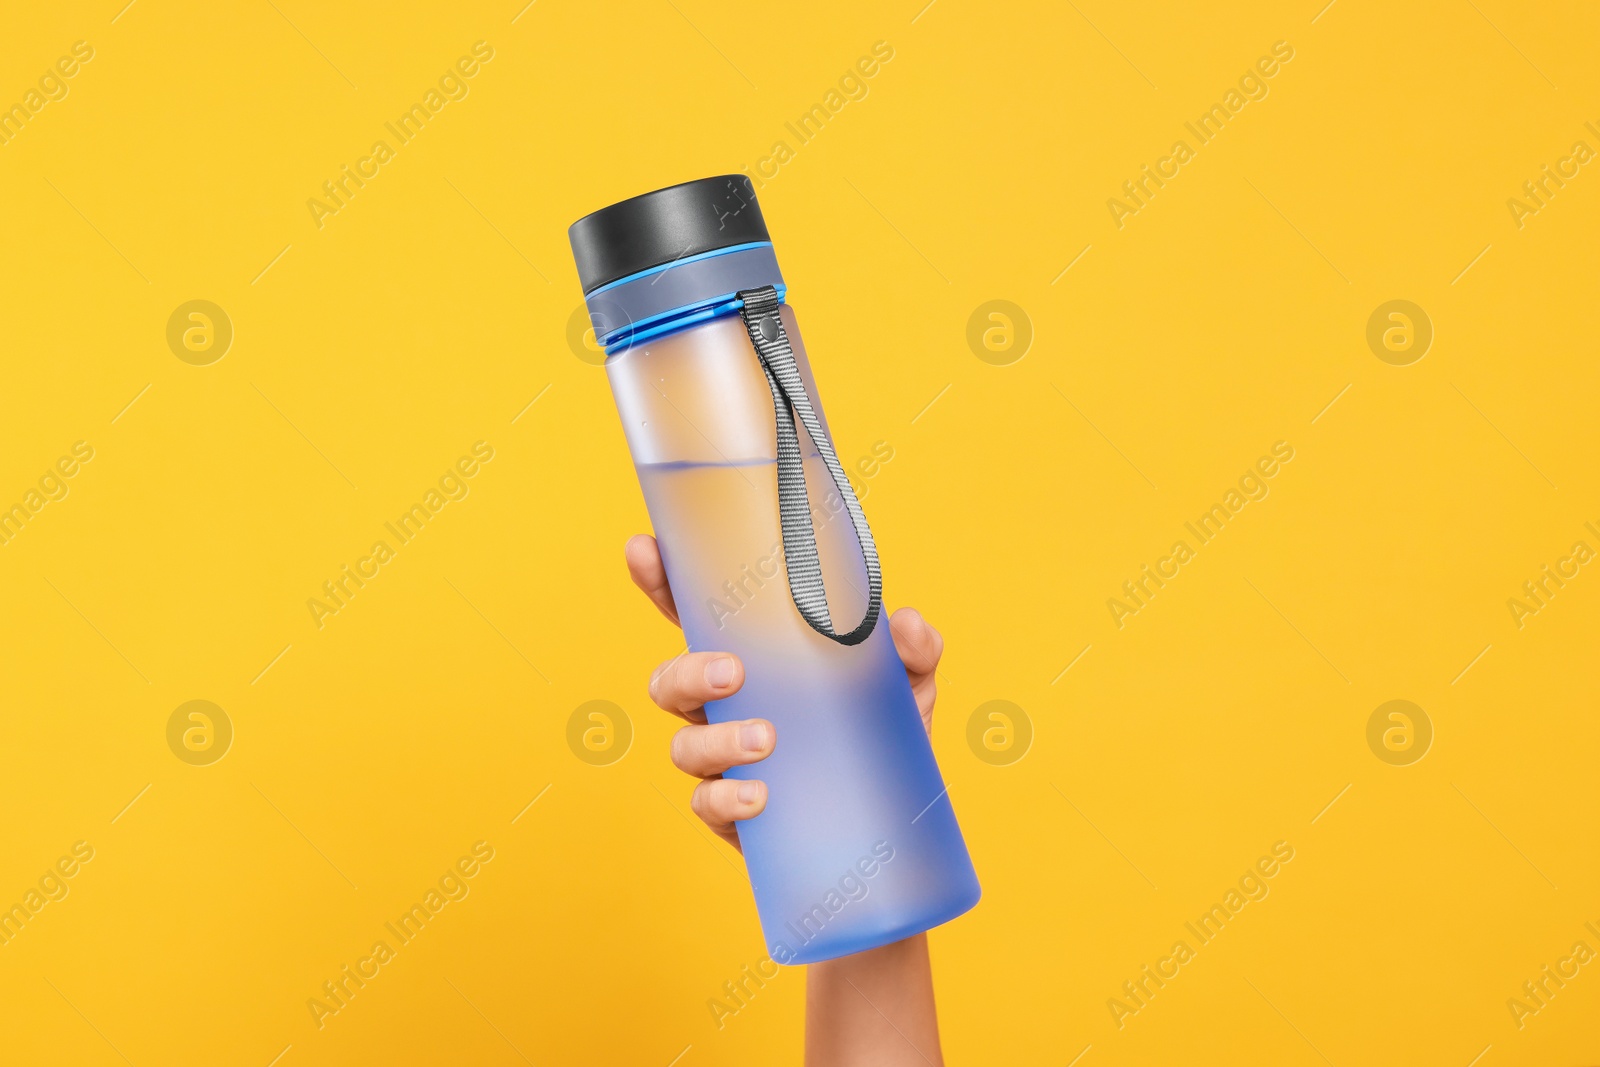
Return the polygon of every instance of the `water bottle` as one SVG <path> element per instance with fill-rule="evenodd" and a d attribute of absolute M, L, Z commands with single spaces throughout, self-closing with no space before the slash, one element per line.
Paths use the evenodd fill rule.
<path fill-rule="evenodd" d="M 690 651 L 731 651 L 744 662 L 746 681 L 738 694 L 705 705 L 710 723 L 762 717 L 775 726 L 775 750 L 765 761 L 725 772 L 730 779 L 760 778 L 768 784 L 768 806 L 737 828 L 770 956 L 780 964 L 807 964 L 891 943 L 950 920 L 977 904 L 979 885 L 884 614 L 877 552 L 862 510 L 834 449 L 771 240 L 748 178 L 736 175 L 697 180 L 628 199 L 580 219 L 568 231 L 587 305 Z"/>

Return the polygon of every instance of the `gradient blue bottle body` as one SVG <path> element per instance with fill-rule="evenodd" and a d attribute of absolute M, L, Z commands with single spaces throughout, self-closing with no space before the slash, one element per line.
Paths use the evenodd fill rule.
<path fill-rule="evenodd" d="M 774 755 L 756 765 L 731 769 L 727 778 L 765 780 L 770 796 L 764 813 L 738 828 L 769 952 L 778 963 L 814 962 L 890 943 L 949 920 L 975 905 L 980 889 L 884 612 L 871 636 L 857 646 L 842 646 L 809 628 L 794 605 L 786 581 L 777 506 L 775 422 L 768 385 L 737 310 L 737 290 L 782 283 L 769 245 L 698 257 L 588 294 L 598 336 L 609 341 L 606 367 L 691 651 L 735 652 L 745 664 L 746 681 L 738 694 L 706 706 L 710 722 L 765 717 L 777 729 Z M 814 447 L 801 430 L 813 521 L 835 627 L 848 630 L 863 616 L 867 578 L 851 523 Z M 779 309 L 812 401 L 822 410 L 791 307 Z"/>

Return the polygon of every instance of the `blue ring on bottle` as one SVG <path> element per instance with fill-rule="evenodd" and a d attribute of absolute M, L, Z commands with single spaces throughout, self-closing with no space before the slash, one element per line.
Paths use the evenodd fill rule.
<path fill-rule="evenodd" d="M 596 288 L 585 297 L 598 344 L 610 355 L 644 341 L 738 312 L 742 305 L 738 292 L 772 285 L 782 303 L 786 289 L 770 242 L 752 242 L 684 258 L 637 273 Z"/>
<path fill-rule="evenodd" d="M 734 293 L 727 293 L 707 303 L 674 310 L 655 317 L 655 321 L 647 321 L 617 330 L 598 340 L 608 356 L 639 343 L 672 333 L 701 323 L 736 313 L 743 308 L 745 302 Z M 779 305 L 785 303 L 786 287 L 780 285 L 776 288 Z"/>

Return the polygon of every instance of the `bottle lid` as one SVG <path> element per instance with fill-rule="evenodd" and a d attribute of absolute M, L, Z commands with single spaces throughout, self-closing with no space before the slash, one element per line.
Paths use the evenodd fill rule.
<path fill-rule="evenodd" d="M 715 250 L 771 241 L 749 178 L 739 173 L 700 179 L 646 193 L 600 209 L 578 220 L 569 229 L 569 237 L 583 290 L 586 294 L 604 285 L 688 257 Z"/>

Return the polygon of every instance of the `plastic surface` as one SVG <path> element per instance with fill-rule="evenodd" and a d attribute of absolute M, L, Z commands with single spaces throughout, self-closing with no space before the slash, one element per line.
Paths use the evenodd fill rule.
<path fill-rule="evenodd" d="M 738 830 L 769 950 L 779 964 L 815 962 L 899 940 L 948 920 L 974 906 L 981 892 L 885 616 L 863 644 L 843 647 L 810 629 L 793 605 L 783 569 L 776 486 L 775 423 L 770 392 L 742 322 L 726 316 L 614 353 L 606 366 L 691 651 L 731 651 L 743 659 L 747 678 L 742 691 L 705 709 L 712 723 L 761 716 L 776 725 L 775 754 L 756 765 L 731 769 L 726 778 L 762 778 L 770 787 L 767 809 Z M 846 511 L 802 428 L 812 511 L 828 596 L 835 619 L 860 619 L 865 603 L 866 576 Z M 822 410 L 791 307 L 780 308 L 807 389 Z"/>

